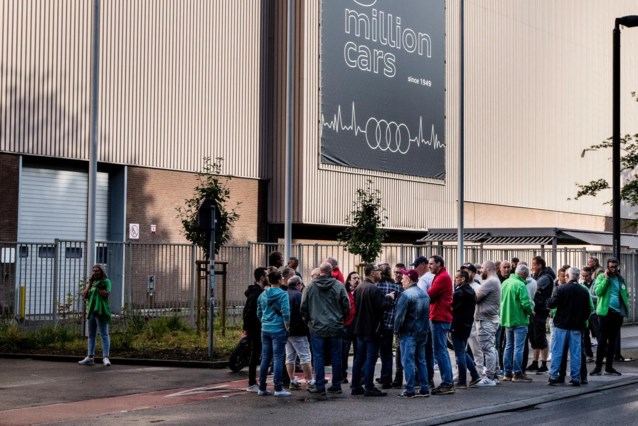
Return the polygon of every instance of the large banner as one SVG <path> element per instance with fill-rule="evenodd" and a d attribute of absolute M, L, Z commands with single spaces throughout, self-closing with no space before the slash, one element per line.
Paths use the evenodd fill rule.
<path fill-rule="evenodd" d="M 444 0 L 322 0 L 321 51 L 321 162 L 356 168 L 398 173 L 440 179 L 445 179 L 445 18 Z"/>

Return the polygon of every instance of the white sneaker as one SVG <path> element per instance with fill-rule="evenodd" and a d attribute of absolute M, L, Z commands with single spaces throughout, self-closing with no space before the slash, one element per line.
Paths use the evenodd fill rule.
<path fill-rule="evenodd" d="M 92 357 L 86 357 L 77 363 L 80 365 L 91 366 L 95 364 L 94 358 Z"/>
<path fill-rule="evenodd" d="M 307 383 L 309 386 L 314 386 L 316 382 L 314 379 L 309 380 Z"/>
<path fill-rule="evenodd" d="M 283 389 L 279 391 L 275 391 L 274 394 L 275 397 L 287 397 L 291 396 L 291 393 L 288 391 L 284 389 Z"/>
<path fill-rule="evenodd" d="M 492 387 L 496 386 L 496 382 L 495 381 L 488 378 L 489 377 L 485 377 L 475 385 L 478 387 Z"/>
<path fill-rule="evenodd" d="M 112 365 L 111 364 L 110 359 L 108 357 L 104 357 L 103 360 L 103 365 L 107 367 Z"/>
<path fill-rule="evenodd" d="M 258 393 L 259 391 L 259 386 L 257 384 L 253 384 L 255 385 L 249 386 L 246 390 L 247 392 L 251 392 Z"/>

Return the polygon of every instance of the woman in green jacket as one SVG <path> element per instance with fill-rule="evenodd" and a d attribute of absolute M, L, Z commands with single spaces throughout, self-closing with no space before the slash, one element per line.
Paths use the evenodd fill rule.
<path fill-rule="evenodd" d="M 88 355 L 78 363 L 81 365 L 91 366 L 95 364 L 94 357 L 96 342 L 96 336 L 98 329 L 102 340 L 103 363 L 106 367 L 111 365 L 109 358 L 110 343 L 109 330 L 109 325 L 111 321 L 111 313 L 108 298 L 111 291 L 111 283 L 102 267 L 97 264 L 93 266 L 92 272 L 93 272 L 88 285 L 83 292 L 84 299 L 88 299 L 87 309 L 88 329 L 89 334 L 88 345 Z"/>

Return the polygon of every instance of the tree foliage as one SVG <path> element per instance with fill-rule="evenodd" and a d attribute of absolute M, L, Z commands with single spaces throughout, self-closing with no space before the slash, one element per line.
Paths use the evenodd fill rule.
<path fill-rule="evenodd" d="M 373 181 L 368 180 L 365 189 L 359 189 L 356 191 L 357 199 L 354 203 L 354 209 L 345 220 L 350 226 L 338 235 L 338 240 L 344 244 L 347 251 L 356 255 L 360 255 L 363 262 L 368 263 L 372 262 L 377 258 L 381 251 L 383 242 L 387 235 L 387 231 L 383 228 L 384 224 L 387 219 L 385 215 L 386 209 L 382 207 L 380 190 L 372 188 Z"/>
<path fill-rule="evenodd" d="M 227 184 L 230 177 L 221 175 L 223 159 L 218 157 L 213 162 L 210 157 L 204 157 L 201 171 L 197 173 L 198 184 L 195 188 L 195 192 L 192 198 L 185 200 L 185 206 L 176 208 L 183 227 L 183 234 L 187 240 L 198 245 L 204 252 L 206 259 L 210 259 L 208 234 L 198 230 L 198 208 L 206 198 L 210 198 L 219 212 L 216 226 L 215 245 L 215 253 L 217 254 L 222 246 L 231 239 L 231 230 L 235 222 L 239 219 L 239 215 L 235 210 L 239 203 L 232 208 L 227 207 L 230 197 L 230 190 Z"/>
<path fill-rule="evenodd" d="M 624 186 L 623 184 L 620 191 L 621 201 L 622 201 L 633 207 L 638 206 L 638 179 L 634 173 L 635 170 L 638 165 L 638 134 L 627 134 L 620 139 L 621 153 L 621 174 L 624 178 Z M 582 197 L 587 196 L 595 197 L 602 191 L 611 188 L 611 184 L 605 179 L 599 178 L 591 181 L 585 184 L 577 184 L 578 190 L 574 198 L 577 200 Z M 613 138 L 609 138 L 602 142 L 591 146 L 583 152 L 583 156 L 586 151 L 595 151 L 609 149 L 613 149 Z M 634 226 L 638 226 L 638 217 L 630 222 Z M 631 95 L 637 102 L 636 92 L 632 92 Z M 604 204 L 611 204 L 612 200 L 608 200 Z"/>

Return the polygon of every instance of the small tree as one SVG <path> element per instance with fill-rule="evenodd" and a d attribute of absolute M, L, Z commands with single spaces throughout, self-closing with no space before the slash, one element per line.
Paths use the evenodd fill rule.
<path fill-rule="evenodd" d="M 621 174 L 625 181 L 620 190 L 620 194 L 621 200 L 633 207 L 638 206 L 638 179 L 634 172 L 638 166 L 638 134 L 628 134 L 620 138 L 621 154 Z M 578 188 L 577 194 L 574 198 L 577 200 L 582 197 L 587 196 L 596 197 L 600 192 L 611 188 L 610 184 L 606 179 L 600 178 L 591 181 L 585 184 L 576 184 Z M 600 143 L 591 146 L 583 152 L 590 151 L 597 151 L 603 149 L 609 149 L 613 148 L 613 138 L 610 138 Z M 638 226 L 638 218 L 630 221 L 631 226 Z M 635 91 L 630 94 L 638 103 L 638 98 Z M 611 204 L 611 201 L 607 201 L 603 204 Z"/>
<path fill-rule="evenodd" d="M 185 206 L 176 208 L 183 227 L 183 234 L 187 240 L 198 245 L 203 251 L 206 259 L 210 259 L 208 234 L 198 231 L 198 208 L 206 198 L 210 198 L 218 211 L 218 220 L 216 225 L 215 246 L 216 255 L 222 246 L 230 239 L 232 226 L 239 218 L 239 214 L 234 210 L 240 203 L 230 210 L 227 206 L 230 196 L 230 190 L 225 181 L 221 180 L 222 158 L 217 158 L 213 161 L 208 157 L 204 157 L 202 171 L 197 173 L 198 184 L 195 188 L 195 193 L 192 198 L 185 200 Z M 230 180 L 229 175 L 225 179 Z"/>
<path fill-rule="evenodd" d="M 370 263 L 374 261 L 379 255 L 381 251 L 383 242 L 387 235 L 387 231 L 383 229 L 384 223 L 387 219 L 385 215 L 386 208 L 382 208 L 380 190 L 372 188 L 373 180 L 367 180 L 367 184 L 365 189 L 359 189 L 356 191 L 357 199 L 354 203 L 354 209 L 345 220 L 350 226 L 338 235 L 338 240 L 344 244 L 347 251 L 356 255 L 360 255 L 363 262 Z"/>

